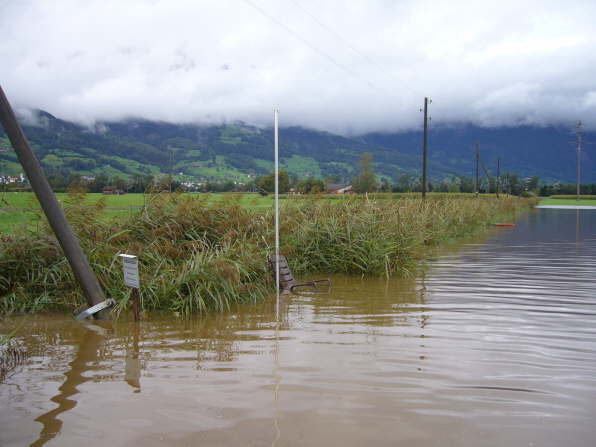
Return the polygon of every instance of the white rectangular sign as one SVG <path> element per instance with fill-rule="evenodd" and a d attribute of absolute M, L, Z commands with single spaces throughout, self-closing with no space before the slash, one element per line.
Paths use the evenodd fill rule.
<path fill-rule="evenodd" d="M 138 266 L 138 257 L 133 255 L 124 254 L 120 254 L 119 257 L 121 257 L 123 262 L 123 267 L 124 281 L 125 285 L 134 288 L 140 288 L 140 284 Z"/>

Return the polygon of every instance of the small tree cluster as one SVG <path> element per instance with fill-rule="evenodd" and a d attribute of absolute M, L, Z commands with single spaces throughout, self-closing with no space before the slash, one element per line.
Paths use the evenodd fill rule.
<path fill-rule="evenodd" d="M 259 177 L 255 181 L 255 185 L 258 192 L 265 193 L 273 193 L 275 190 L 275 174 L 271 172 L 271 174 Z M 290 188 L 290 179 L 287 171 L 283 170 L 279 170 L 279 193 L 287 193 Z"/>
<path fill-rule="evenodd" d="M 373 192 L 378 189 L 378 183 L 375 176 L 372 164 L 372 154 L 368 152 L 364 152 L 361 157 L 359 163 L 360 170 L 359 175 L 352 179 L 352 188 L 355 192 L 360 193 Z"/>

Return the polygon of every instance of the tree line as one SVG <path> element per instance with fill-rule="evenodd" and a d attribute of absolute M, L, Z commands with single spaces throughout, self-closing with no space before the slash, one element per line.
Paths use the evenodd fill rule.
<path fill-rule="evenodd" d="M 378 192 L 421 192 L 422 188 L 421 177 L 408 173 L 402 173 L 397 176 L 397 182 L 392 182 L 388 177 L 382 177 L 380 181 L 374 170 L 371 153 L 363 153 L 359 162 L 359 171 L 357 175 L 348 180 L 336 176 L 325 179 L 318 179 L 311 177 L 304 179 L 297 179 L 281 169 L 279 184 L 280 193 L 286 193 L 292 189 L 300 194 L 325 192 L 329 183 L 339 183 L 343 180 L 347 184 L 351 184 L 353 191 L 357 193 Z M 500 192 L 515 195 L 529 193 L 537 195 L 542 193 L 545 186 L 540 184 L 540 180 L 537 176 L 524 178 L 514 173 L 503 173 L 498 178 L 487 175 L 479 178 L 478 187 L 478 193 L 497 193 L 497 187 Z M 470 193 L 476 192 L 476 181 L 473 177 L 452 175 L 440 181 L 428 181 L 427 190 L 433 192 Z M 259 192 L 270 193 L 274 191 L 274 173 L 259 177 L 255 180 L 256 188 Z M 585 185 L 585 190 L 590 191 L 589 185 Z"/>
<path fill-rule="evenodd" d="M 274 174 L 261 175 L 250 182 L 240 183 L 231 181 L 215 182 L 181 182 L 170 175 L 135 174 L 127 178 L 102 174 L 90 178 L 76 174 L 67 175 L 60 171 L 52 171 L 48 176 L 48 181 L 55 192 L 66 192 L 70 186 L 76 186 L 95 193 L 101 192 L 107 187 L 121 190 L 130 193 L 141 193 L 151 190 L 163 190 L 170 191 L 183 190 L 195 192 L 258 192 L 265 194 L 274 193 Z M 374 170 L 371 153 L 365 153 L 360 157 L 358 174 L 349 179 L 336 174 L 323 179 L 312 177 L 301 178 L 284 170 L 280 170 L 279 183 L 279 193 L 295 192 L 302 194 L 310 194 L 325 193 L 330 184 L 350 184 L 355 193 L 378 192 L 421 192 L 421 177 L 410 173 L 397 174 L 395 182 L 384 176 L 379 180 Z M 546 196 L 558 194 L 576 194 L 576 184 L 556 182 L 552 184 L 545 184 L 536 176 L 524 178 L 514 173 L 502 173 L 498 179 L 487 174 L 479 178 L 478 193 L 494 193 L 498 191 L 514 195 L 527 194 Z M 439 181 L 428 182 L 427 190 L 433 192 L 470 193 L 476 192 L 476 181 L 473 177 L 452 175 Z M 581 185 L 581 194 L 596 195 L 596 183 Z M 24 185 L 2 185 L 2 189 L 22 190 Z"/>

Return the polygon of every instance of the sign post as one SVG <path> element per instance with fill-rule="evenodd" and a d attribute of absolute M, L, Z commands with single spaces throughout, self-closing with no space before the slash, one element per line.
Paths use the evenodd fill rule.
<path fill-rule="evenodd" d="M 132 288 L 131 292 L 133 316 L 135 322 L 140 321 L 140 295 L 139 293 L 140 283 L 138 265 L 138 257 L 134 255 L 124 254 L 119 255 L 123 262 L 123 273 L 125 285 Z"/>

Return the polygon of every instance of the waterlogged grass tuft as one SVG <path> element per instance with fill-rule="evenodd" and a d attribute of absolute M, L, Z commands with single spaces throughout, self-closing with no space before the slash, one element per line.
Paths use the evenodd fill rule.
<path fill-rule="evenodd" d="M 66 213 L 107 295 L 118 302 L 118 312 L 129 306 L 130 290 L 123 285 L 119 252 L 139 256 L 142 304 L 144 310 L 167 310 L 183 316 L 211 311 L 226 311 L 236 304 L 260 301 L 273 293 L 274 286 L 266 261 L 274 240 L 274 217 L 271 209 L 247 205 L 247 197 L 237 194 L 215 201 L 201 195 L 157 194 L 146 196 L 142 209 L 112 221 L 100 218 L 107 203 L 101 200 L 89 203 L 84 194 L 71 194 L 63 200 Z M 341 273 L 359 275 L 381 275 L 404 274 L 411 270 L 426 248 L 479 231 L 495 221 L 514 216 L 533 205 L 535 201 L 513 197 L 489 198 L 474 200 L 445 196 L 425 199 L 401 198 L 390 200 L 356 197 L 335 201 L 319 198 L 283 201 L 281 221 L 282 252 L 287 255 L 295 273 Z M 43 221 L 37 228 L 0 236 L 0 312 L 4 314 L 55 310 L 72 311 L 85 302 L 67 262 L 49 227 Z"/>

